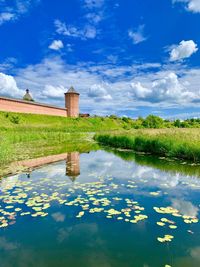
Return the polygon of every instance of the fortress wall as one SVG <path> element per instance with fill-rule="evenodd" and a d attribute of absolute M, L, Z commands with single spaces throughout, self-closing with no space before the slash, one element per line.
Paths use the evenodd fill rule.
<path fill-rule="evenodd" d="M 38 114 L 50 115 L 57 116 L 67 117 L 67 109 L 65 108 L 61 108 L 48 105 L 34 102 L 29 102 L 22 100 L 15 99 L 3 97 L 0 97 L 0 111 L 15 112 L 23 113 Z"/>

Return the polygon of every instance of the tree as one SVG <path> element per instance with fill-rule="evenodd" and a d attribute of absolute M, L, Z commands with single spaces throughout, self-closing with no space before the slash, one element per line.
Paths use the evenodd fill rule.
<path fill-rule="evenodd" d="M 142 125 L 146 128 L 162 128 L 163 126 L 163 119 L 157 116 L 153 115 L 149 115 L 149 117 L 148 115 L 144 121 L 143 121 Z"/>
<path fill-rule="evenodd" d="M 174 122 L 174 126 L 180 128 L 181 126 L 181 121 L 178 119 L 177 118 Z"/>

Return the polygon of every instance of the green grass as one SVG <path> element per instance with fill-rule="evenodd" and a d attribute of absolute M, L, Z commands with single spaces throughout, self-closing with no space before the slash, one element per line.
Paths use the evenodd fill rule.
<path fill-rule="evenodd" d="M 52 151 L 56 152 L 58 146 L 63 146 L 68 149 L 72 145 L 87 145 L 93 141 L 92 137 L 95 132 L 111 131 L 122 130 L 128 126 L 128 122 L 124 122 L 122 119 L 106 118 L 99 117 L 91 118 L 69 118 L 52 116 L 29 114 L 0 112 L 0 168 L 2 169 L 6 165 L 14 161 L 31 158 L 37 156 L 46 155 Z"/>
<path fill-rule="evenodd" d="M 0 130 L 9 130 L 13 129 L 16 131 L 28 130 L 32 130 L 36 129 L 39 130 L 43 130 L 53 132 L 59 131 L 60 132 L 88 132 L 116 130 L 127 128 L 130 123 L 126 122 L 119 118 L 115 119 L 115 118 L 102 117 L 80 118 L 69 118 L 54 116 L 40 115 L 32 114 L 14 113 L 0 112 Z"/>
<path fill-rule="evenodd" d="M 148 153 L 159 156 L 169 157 L 187 160 L 190 160 L 194 162 L 200 162 L 200 131 L 197 129 L 174 129 L 152 130 L 140 130 L 130 131 L 129 133 L 119 134 L 111 135 L 113 134 L 99 134 L 95 135 L 95 140 L 104 145 L 109 146 L 116 148 L 128 149 L 133 150 L 137 152 L 143 152 Z"/>

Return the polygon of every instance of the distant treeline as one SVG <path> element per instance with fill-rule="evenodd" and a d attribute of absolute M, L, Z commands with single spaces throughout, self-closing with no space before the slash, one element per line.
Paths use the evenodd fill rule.
<path fill-rule="evenodd" d="M 150 115 L 145 118 L 141 117 L 136 118 L 138 119 L 134 119 L 127 117 L 122 117 L 121 119 L 129 125 L 127 126 L 135 129 L 150 128 L 156 128 L 154 129 L 163 128 L 200 128 L 200 118 L 194 118 L 183 120 L 178 119 L 174 120 L 172 120 L 162 119 L 161 117 L 153 115 Z M 112 115 L 108 117 L 112 119 L 118 119 L 120 118 L 114 115 Z"/>

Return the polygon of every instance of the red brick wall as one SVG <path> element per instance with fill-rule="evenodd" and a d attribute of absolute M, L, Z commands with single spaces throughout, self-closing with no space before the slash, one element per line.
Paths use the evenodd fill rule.
<path fill-rule="evenodd" d="M 51 115 L 56 116 L 60 116 L 67 117 L 67 109 L 65 108 L 61 108 L 43 104 L 32 102 L 23 101 L 23 100 L 12 99 L 4 97 L 0 97 L 0 109 L 1 111 L 14 112 L 24 113 L 37 114 Z"/>

